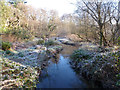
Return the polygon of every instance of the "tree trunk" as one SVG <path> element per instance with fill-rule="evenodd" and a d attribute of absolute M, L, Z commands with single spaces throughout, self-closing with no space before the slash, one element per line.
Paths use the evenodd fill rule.
<path fill-rule="evenodd" d="M 112 35 L 113 37 L 112 36 L 113 46 L 115 43 L 115 33 Z"/>
<path fill-rule="evenodd" d="M 107 41 L 104 35 L 103 36 L 103 45 L 106 46 L 108 45 Z"/>
<path fill-rule="evenodd" d="M 118 26 L 118 43 L 120 46 L 120 23 Z"/>
<path fill-rule="evenodd" d="M 100 46 L 102 46 L 103 42 L 103 35 L 102 26 L 100 25 L 99 24 L 100 28 Z"/>

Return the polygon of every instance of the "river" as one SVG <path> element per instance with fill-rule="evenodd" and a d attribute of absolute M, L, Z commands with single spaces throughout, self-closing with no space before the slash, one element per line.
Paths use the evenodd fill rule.
<path fill-rule="evenodd" d="M 83 81 L 85 80 L 80 79 L 76 73 L 71 67 L 69 63 L 69 56 L 74 50 L 78 49 L 78 47 L 72 46 L 64 45 L 63 51 L 58 55 L 58 59 L 56 60 L 53 59 L 49 60 L 49 64 L 50 63 L 42 72 L 42 73 L 39 78 L 39 83 L 37 84 L 37 88 L 86 88 L 89 86 Z"/>

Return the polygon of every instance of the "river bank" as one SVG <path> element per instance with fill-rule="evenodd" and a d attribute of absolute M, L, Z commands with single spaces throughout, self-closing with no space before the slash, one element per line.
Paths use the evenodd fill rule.
<path fill-rule="evenodd" d="M 118 64 L 117 64 L 120 58 L 120 52 L 119 48 L 117 51 L 116 49 L 112 47 L 110 48 L 111 47 L 105 48 L 101 48 L 98 46 L 91 43 L 90 43 L 85 42 L 81 43 L 81 45 L 78 50 L 74 51 L 72 55 L 71 56 L 72 60 L 70 61 L 71 67 L 80 75 L 78 76 L 82 76 L 85 79 L 89 81 L 90 83 L 94 83 L 100 87 L 105 88 L 119 88 L 119 82 L 118 84 L 119 78 L 119 68 Z M 117 55 L 117 59 L 116 57 Z"/>
<path fill-rule="evenodd" d="M 120 50 L 112 47 L 101 48 L 97 45 L 87 42 L 78 42 L 76 43 L 65 38 L 53 38 L 49 40 L 46 40 L 43 45 L 43 41 L 40 39 L 38 39 L 14 46 L 14 51 L 12 48 L 11 50 L 7 51 L 0 50 L 1 55 L 2 53 L 1 60 L 2 66 L 0 74 L 1 73 L 2 74 L 1 79 L 4 83 L 0 84 L 0 87 L 4 88 L 15 87 L 36 87 L 36 83 L 38 88 L 43 87 L 44 89 L 45 85 L 41 84 L 38 84 L 38 78 L 40 83 L 40 79 L 43 79 L 43 77 L 38 77 L 44 74 L 41 73 L 44 73 L 44 70 L 48 70 L 50 72 L 46 75 L 50 74 L 52 82 L 52 86 L 49 86 L 54 88 L 54 84 L 53 79 L 56 80 L 57 89 L 58 87 L 60 88 L 60 83 L 58 82 L 64 83 L 61 87 L 68 87 L 73 88 L 69 85 L 74 78 L 76 81 L 75 85 L 78 85 L 72 87 L 89 88 L 101 87 L 110 88 L 115 88 L 119 87 L 119 73 L 118 64 L 117 62 L 120 58 L 120 57 L 114 57 L 120 55 Z M 56 68 L 58 68 L 59 66 L 59 70 L 57 72 Z M 64 79 L 68 79 L 66 80 L 68 81 L 64 82 Z M 53 77 L 55 73 L 55 76 L 57 73 L 57 76 Z M 70 72 L 66 73 L 66 71 L 67 70 Z M 51 71 L 55 69 L 55 72 Z M 58 79 L 54 77 L 58 77 L 60 79 Z M 72 58 L 70 60 L 69 56 L 70 57 Z M 69 63 L 70 64 L 72 65 L 70 67 Z M 52 66 L 48 66 L 52 64 Z M 45 82 L 47 81 L 42 80 Z M 15 80 L 18 79 L 18 81 Z M 8 74 L 7 76 L 5 75 Z M 15 83 L 18 82 L 20 83 Z"/>
<path fill-rule="evenodd" d="M 8 51 L 0 50 L 1 59 L 0 57 L 1 67 L 1 72 L 0 72 L 2 76 L 0 77 L 1 79 L 0 83 L 1 81 L 0 87 L 1 89 L 10 88 L 31 88 L 36 87 L 36 83 L 38 82 L 38 78 L 41 73 L 41 70 L 47 66 L 50 58 L 56 58 L 57 54 L 62 50 L 62 46 L 57 43 L 56 42 L 55 45 L 48 45 L 38 44 L 39 40 L 35 41 L 32 41 L 14 46 L 17 48 L 13 49 L 11 47 Z M 49 44 L 48 41 L 47 44 Z"/>

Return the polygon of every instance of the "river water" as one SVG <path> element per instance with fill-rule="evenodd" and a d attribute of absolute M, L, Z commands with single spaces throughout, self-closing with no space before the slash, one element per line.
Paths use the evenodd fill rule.
<path fill-rule="evenodd" d="M 39 78 L 40 83 L 37 84 L 37 88 L 87 88 L 88 86 L 83 80 L 78 77 L 78 76 L 70 66 L 69 61 L 69 59 L 70 61 L 69 56 L 73 51 L 74 50 L 78 49 L 77 47 L 69 46 L 64 46 L 63 51 L 58 55 L 58 59 L 56 60 L 52 59 L 48 62 L 50 63 L 47 68 L 45 68 L 42 72 L 41 76 Z"/>

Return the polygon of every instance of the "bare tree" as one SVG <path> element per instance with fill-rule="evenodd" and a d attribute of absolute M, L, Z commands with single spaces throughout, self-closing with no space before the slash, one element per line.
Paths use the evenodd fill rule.
<path fill-rule="evenodd" d="M 99 27 L 99 31 L 100 41 L 100 46 L 104 45 L 104 46 L 108 45 L 108 43 L 104 35 L 104 31 L 103 26 L 104 28 L 105 24 L 109 22 L 110 20 L 111 15 L 110 15 L 112 11 L 111 10 L 110 8 L 112 4 L 110 3 L 112 2 L 105 2 L 107 3 L 100 1 L 94 0 L 94 2 L 86 1 L 87 2 L 83 1 L 84 5 L 85 6 L 80 7 L 82 6 L 79 6 L 79 4 L 77 4 L 78 6 L 77 5 L 78 9 L 80 9 L 85 12 L 87 13 L 92 17 Z M 80 3 L 79 1 L 78 3 Z M 79 11 L 78 13 L 80 13 Z"/>

